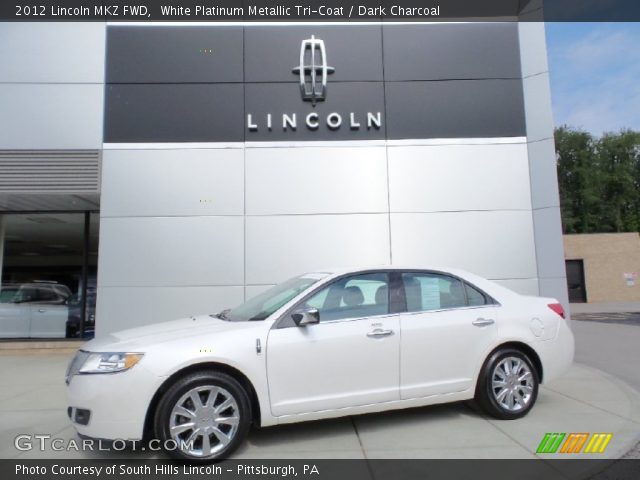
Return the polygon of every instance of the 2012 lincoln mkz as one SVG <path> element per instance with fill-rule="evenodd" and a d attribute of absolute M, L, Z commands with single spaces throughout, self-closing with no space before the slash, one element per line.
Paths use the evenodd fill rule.
<path fill-rule="evenodd" d="M 536 403 L 539 385 L 560 376 L 573 361 L 574 339 L 560 303 L 556 299 L 524 296 L 468 272 L 446 268 L 384 267 L 308 273 L 291 279 L 230 310 L 120 331 L 85 343 L 67 368 L 68 413 L 79 434 L 100 439 L 128 439 L 159 438 L 164 444 L 179 445 L 168 454 L 185 460 L 206 462 L 226 457 L 242 443 L 252 424 L 259 427 L 474 399 L 488 415 L 509 421 L 526 415 Z"/>

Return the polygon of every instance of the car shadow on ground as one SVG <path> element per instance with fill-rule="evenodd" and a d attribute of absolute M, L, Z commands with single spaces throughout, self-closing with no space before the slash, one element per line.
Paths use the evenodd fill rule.
<path fill-rule="evenodd" d="M 321 452 L 339 452 L 342 457 L 350 453 L 362 453 L 363 449 L 361 434 L 372 434 L 385 436 L 385 430 L 395 431 L 410 428 L 424 429 L 427 434 L 431 425 L 440 425 L 470 417 L 483 418 L 480 412 L 467 401 L 436 405 L 329 419 L 279 425 L 271 427 L 252 429 L 246 442 L 238 448 L 234 456 L 250 456 L 259 455 L 262 451 L 265 455 L 295 453 L 297 457 L 304 452 L 317 454 Z"/>
<path fill-rule="evenodd" d="M 318 458 L 362 458 L 363 448 L 360 437 L 361 433 L 385 435 L 385 431 L 418 427 L 428 434 L 430 426 L 445 424 L 474 417 L 478 419 L 484 418 L 471 401 L 436 405 L 329 419 L 279 425 L 263 428 L 252 427 L 247 439 L 230 458 L 299 458 L 307 456 Z M 148 442 L 139 442 L 134 445 L 129 443 L 124 449 L 120 444 L 116 448 L 87 451 L 83 454 L 89 459 L 156 459 L 167 460 L 168 456 L 160 450 L 150 450 Z M 104 442 L 103 447 L 112 446 Z"/>

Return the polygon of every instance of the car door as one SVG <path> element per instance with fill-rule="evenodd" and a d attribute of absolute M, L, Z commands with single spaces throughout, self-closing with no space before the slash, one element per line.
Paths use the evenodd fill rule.
<path fill-rule="evenodd" d="M 376 272 L 343 277 L 313 293 L 293 308 L 318 308 L 320 323 L 298 327 L 286 315 L 269 332 L 267 348 L 267 369 L 272 414 L 276 416 L 290 415 L 393 401 L 399 399 L 399 316 L 389 311 L 389 277 L 387 273 Z"/>
<path fill-rule="evenodd" d="M 68 319 L 68 306 L 64 304 L 64 300 L 57 294 L 51 286 L 44 285 L 34 288 L 35 294 L 33 301 L 29 302 L 31 318 L 30 327 L 30 336 L 44 338 L 64 338 L 66 333 L 66 323 Z"/>
<path fill-rule="evenodd" d="M 471 285 L 455 277 L 433 272 L 403 272 L 402 279 L 406 300 L 406 313 L 401 314 L 401 399 L 410 399 L 463 391 L 473 387 L 474 373 L 484 359 L 484 354 L 496 342 L 497 334 L 495 322 L 496 306 L 492 299 Z"/>

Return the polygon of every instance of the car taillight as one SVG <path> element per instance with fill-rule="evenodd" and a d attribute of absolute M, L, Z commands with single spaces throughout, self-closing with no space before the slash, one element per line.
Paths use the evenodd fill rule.
<path fill-rule="evenodd" d="M 552 304 L 548 304 L 548 307 L 564 319 L 565 318 L 565 313 L 564 309 L 560 303 L 554 303 Z"/>

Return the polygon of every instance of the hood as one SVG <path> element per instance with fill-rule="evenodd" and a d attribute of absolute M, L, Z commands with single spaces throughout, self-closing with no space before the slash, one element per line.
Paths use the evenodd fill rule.
<path fill-rule="evenodd" d="M 115 332 L 103 337 L 89 341 L 82 346 L 82 350 L 98 352 L 115 351 L 142 351 L 146 348 L 171 341 L 181 340 L 192 337 L 200 337 L 204 335 L 217 334 L 244 329 L 254 328 L 264 325 L 264 321 L 248 322 L 233 322 L 225 321 L 206 315 L 195 316 Z"/>

